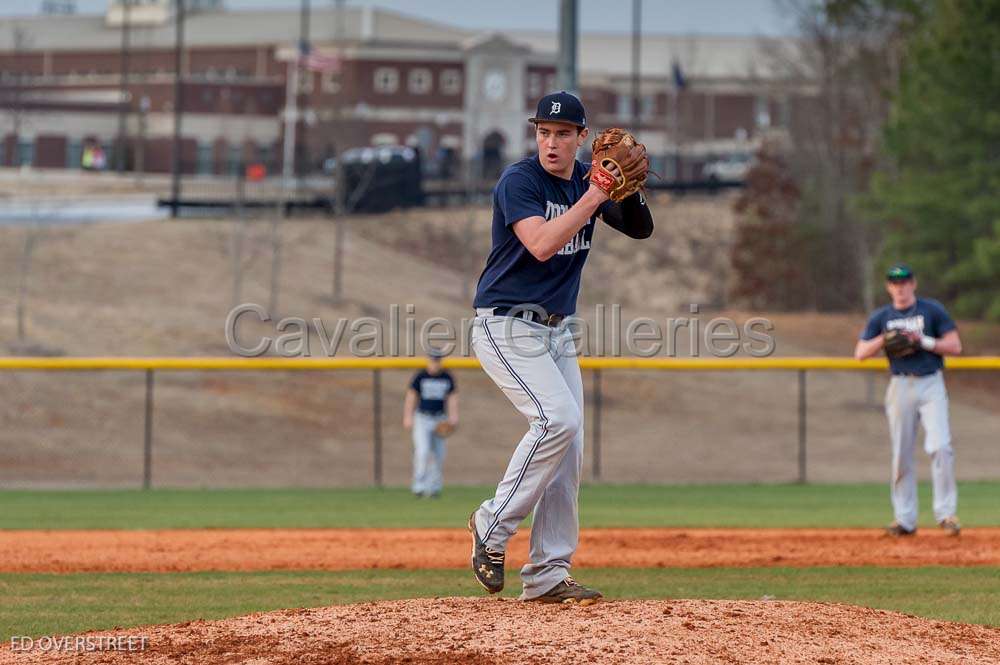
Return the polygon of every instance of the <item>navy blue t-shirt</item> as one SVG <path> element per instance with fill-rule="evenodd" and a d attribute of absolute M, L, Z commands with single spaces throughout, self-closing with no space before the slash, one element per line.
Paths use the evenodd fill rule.
<path fill-rule="evenodd" d="M 549 314 L 569 315 L 575 313 L 583 266 L 589 253 L 597 218 L 603 211 L 605 204 L 598 208 L 588 223 L 566 245 L 547 261 L 539 262 L 526 248 L 514 232 L 512 225 L 526 218 L 540 216 L 548 221 L 564 213 L 582 197 L 590 185 L 583 178 L 587 170 L 581 162 L 575 161 L 572 176 L 569 180 L 547 173 L 535 155 L 506 167 L 493 191 L 492 248 L 478 283 L 474 307 L 515 307 L 519 305 L 538 305 Z"/>
<path fill-rule="evenodd" d="M 950 331 L 956 329 L 956 324 L 942 305 L 935 300 L 918 297 L 913 305 L 903 310 L 897 310 L 890 304 L 881 307 L 873 313 L 860 337 L 863 340 L 870 340 L 892 329 L 898 329 L 938 338 Z M 929 375 L 943 368 L 943 360 L 941 355 L 920 348 L 913 354 L 899 358 L 889 358 L 892 374 L 906 374 Z"/>
<path fill-rule="evenodd" d="M 451 374 L 443 370 L 436 374 L 431 374 L 425 370 L 421 370 L 413 378 L 411 382 L 411 388 L 417 392 L 419 396 L 418 411 L 434 414 L 440 414 L 446 412 L 446 397 L 455 391 L 456 385 Z"/>

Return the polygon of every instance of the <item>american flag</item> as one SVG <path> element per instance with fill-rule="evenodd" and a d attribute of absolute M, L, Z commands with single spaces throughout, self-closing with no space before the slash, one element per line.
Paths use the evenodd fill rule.
<path fill-rule="evenodd" d="M 339 71 L 341 63 L 339 56 L 335 54 L 329 55 L 322 54 L 313 50 L 307 45 L 300 45 L 299 54 L 299 60 L 306 69 L 317 72 Z"/>

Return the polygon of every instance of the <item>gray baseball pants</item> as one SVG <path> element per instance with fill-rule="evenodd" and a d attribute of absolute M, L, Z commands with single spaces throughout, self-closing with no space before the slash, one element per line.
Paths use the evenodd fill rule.
<path fill-rule="evenodd" d="M 554 328 L 521 319 L 491 315 L 491 310 L 480 310 L 473 324 L 472 346 L 483 368 L 513 404 L 528 419 L 529 429 L 518 444 L 494 496 L 483 502 L 475 514 L 475 525 L 484 543 L 494 549 L 505 551 L 507 542 L 530 512 L 534 511 L 530 540 L 530 562 L 521 569 L 523 601 L 542 595 L 568 576 L 572 557 L 578 545 L 578 495 L 583 457 L 583 385 L 570 328 L 566 326 Z"/>
<path fill-rule="evenodd" d="M 918 513 L 917 474 L 914 456 L 919 426 L 922 422 L 925 431 L 924 450 L 931 458 L 931 471 L 933 491 L 933 511 L 936 522 L 955 515 L 957 508 L 957 490 L 954 468 L 954 458 L 949 425 L 948 398 L 942 371 L 926 376 L 892 376 L 887 389 L 885 403 L 892 447 L 892 467 L 891 496 L 895 519 L 903 528 L 912 529 L 917 527 Z"/>
<path fill-rule="evenodd" d="M 444 414 L 430 414 L 418 410 L 414 413 L 412 436 L 414 450 L 413 459 L 413 473 L 411 489 L 414 494 L 433 494 L 441 492 L 443 481 L 443 468 L 446 451 L 445 438 L 435 433 L 435 427 L 448 417 Z"/>

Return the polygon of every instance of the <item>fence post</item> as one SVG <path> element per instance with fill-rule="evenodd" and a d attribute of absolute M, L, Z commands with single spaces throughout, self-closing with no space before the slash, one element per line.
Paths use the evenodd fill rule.
<path fill-rule="evenodd" d="M 806 432 L 807 412 L 806 389 L 806 370 L 801 368 L 798 372 L 798 481 L 801 485 L 807 483 L 807 443 Z"/>
<path fill-rule="evenodd" d="M 592 475 L 594 481 L 600 481 L 601 477 L 601 430 L 602 400 L 601 369 L 594 369 L 592 383 L 592 407 L 593 411 L 592 420 L 592 431 L 593 435 L 592 452 Z"/>
<path fill-rule="evenodd" d="M 374 369 L 372 385 L 373 393 L 373 474 L 375 486 L 382 487 L 383 481 L 382 456 L 381 406 L 381 375 L 379 369 Z"/>
<path fill-rule="evenodd" d="M 154 376 L 153 370 L 147 369 L 145 373 L 145 406 L 144 429 L 143 475 L 143 489 L 148 490 L 151 486 L 152 462 L 152 434 L 153 400 Z"/>

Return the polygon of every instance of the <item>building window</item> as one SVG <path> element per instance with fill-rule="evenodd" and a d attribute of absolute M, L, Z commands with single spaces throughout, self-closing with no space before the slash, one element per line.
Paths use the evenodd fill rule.
<path fill-rule="evenodd" d="M 415 94 L 425 94 L 429 93 L 432 87 L 433 78 L 431 71 L 425 68 L 415 68 L 410 71 L 408 77 L 408 88 L 410 93 Z"/>
<path fill-rule="evenodd" d="M 391 67 L 380 67 L 375 70 L 374 75 L 374 88 L 376 92 L 389 94 L 397 92 L 399 81 L 398 69 Z"/>
<path fill-rule="evenodd" d="M 542 88 L 542 75 L 536 72 L 529 74 L 528 87 L 528 93 L 530 98 L 538 98 L 543 95 Z"/>
<path fill-rule="evenodd" d="M 769 105 L 769 100 L 763 96 L 757 96 L 755 99 L 755 120 L 758 128 L 768 128 L 771 124 L 771 115 Z"/>
<path fill-rule="evenodd" d="M 462 88 L 462 75 L 459 70 L 451 69 L 441 71 L 440 78 L 440 88 L 442 93 L 450 95 L 459 94 Z"/>
<path fill-rule="evenodd" d="M 15 165 L 22 166 L 31 166 L 34 164 L 35 154 L 35 145 L 33 139 L 22 139 L 17 142 L 17 160 Z"/>
<path fill-rule="evenodd" d="M 197 144 L 196 165 L 196 173 L 199 175 L 211 175 L 213 170 L 213 163 L 214 159 L 213 150 L 213 145 L 208 142 L 202 141 Z"/>
<path fill-rule="evenodd" d="M 82 162 L 82 152 L 83 148 L 82 143 L 80 140 L 75 139 L 68 142 L 66 154 L 66 168 L 71 169 L 80 169 Z"/>
<path fill-rule="evenodd" d="M 545 78 L 545 87 L 547 91 L 552 91 L 556 90 L 556 79 L 555 74 L 548 74 Z"/>
<path fill-rule="evenodd" d="M 632 116 L 632 98 L 630 94 L 618 94 L 616 97 L 616 117 L 620 120 L 630 119 Z"/>
<path fill-rule="evenodd" d="M 322 73 L 321 78 L 321 88 L 324 93 L 333 94 L 337 94 L 341 91 L 341 86 L 338 73 L 334 71 L 327 71 Z"/>
<path fill-rule="evenodd" d="M 655 114 L 656 102 L 654 95 L 646 95 L 641 98 L 640 110 L 642 118 L 650 118 Z"/>
<path fill-rule="evenodd" d="M 228 175 L 234 176 L 238 175 L 242 167 L 243 161 L 243 145 L 232 145 L 228 147 L 227 156 L 227 168 L 226 168 Z"/>

